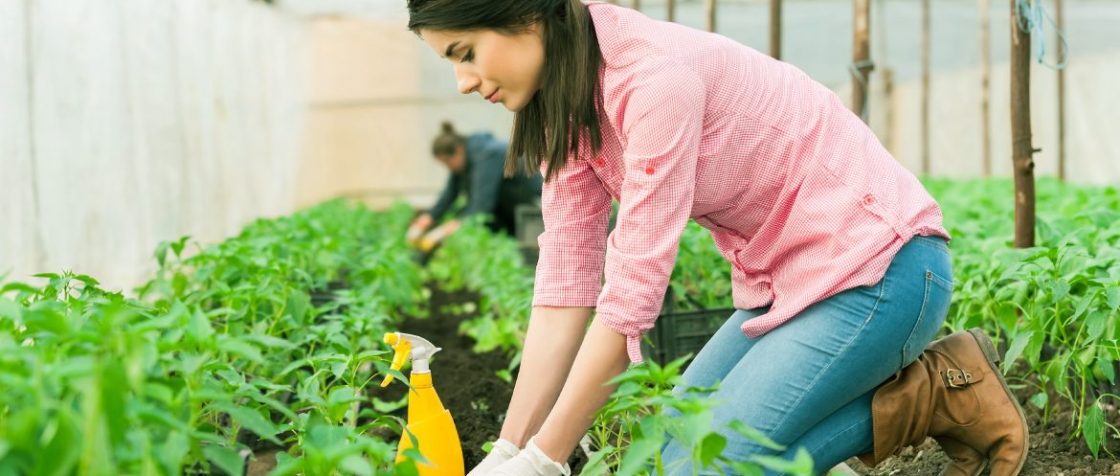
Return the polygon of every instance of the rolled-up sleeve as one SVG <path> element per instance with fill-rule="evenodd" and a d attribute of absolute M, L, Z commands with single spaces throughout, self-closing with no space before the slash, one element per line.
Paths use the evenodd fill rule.
<path fill-rule="evenodd" d="M 533 306 L 582 307 L 594 307 L 602 285 L 606 240 L 611 204 L 610 196 L 586 160 L 572 160 L 557 175 L 544 184 L 542 194 L 542 212 L 545 230 L 537 237 L 540 250 L 536 272 Z"/>
<path fill-rule="evenodd" d="M 608 237 L 605 261 L 605 282 L 597 304 L 596 319 L 627 338 L 627 353 L 632 362 L 641 362 L 640 336 L 652 327 L 660 311 L 665 290 L 676 259 L 680 237 L 689 218 L 694 198 L 696 171 L 705 110 L 703 84 L 695 73 L 683 67 L 657 65 L 653 72 L 636 76 L 623 103 L 621 130 L 625 139 L 624 158 L 625 170 L 620 197 L 620 206 L 616 228 Z"/>

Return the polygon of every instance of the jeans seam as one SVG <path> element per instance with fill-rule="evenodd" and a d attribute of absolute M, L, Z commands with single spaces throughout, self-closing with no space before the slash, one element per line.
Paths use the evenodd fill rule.
<path fill-rule="evenodd" d="M 853 342 L 866 327 L 875 313 L 885 293 L 886 283 L 885 276 L 881 282 L 880 293 L 867 317 L 863 322 L 860 327 L 837 353 L 840 354 L 850 347 Z M 805 391 L 801 392 L 796 400 L 793 402 L 792 407 L 796 407 L 816 384 L 824 373 L 829 370 L 835 361 L 835 359 L 831 359 L 827 365 L 818 372 L 810 383 L 805 387 Z M 779 429 L 786 423 L 792 412 L 786 411 L 774 427 Z"/>
<path fill-rule="evenodd" d="M 925 275 L 922 304 L 917 318 L 911 330 L 903 344 L 900 356 L 900 362 L 899 369 L 904 367 L 910 362 L 906 362 L 906 355 L 910 352 L 911 342 L 916 332 L 925 319 L 930 298 L 930 289 L 932 278 L 932 271 L 927 269 Z"/>

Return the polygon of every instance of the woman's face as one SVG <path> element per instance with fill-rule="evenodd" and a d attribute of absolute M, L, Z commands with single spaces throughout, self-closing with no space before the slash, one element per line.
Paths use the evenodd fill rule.
<path fill-rule="evenodd" d="M 466 161 L 465 147 L 462 144 L 456 147 L 454 154 L 450 155 L 436 155 L 435 158 L 449 169 L 453 173 L 460 173 L 465 169 Z"/>
<path fill-rule="evenodd" d="M 485 100 L 495 103 L 501 103 L 510 111 L 519 111 L 527 105 L 538 89 L 544 61 L 544 46 L 539 24 L 535 24 L 524 32 L 510 35 L 491 30 L 478 30 L 460 31 L 423 29 L 420 33 L 425 42 L 439 55 L 452 62 L 459 91 L 463 94 L 477 93 Z"/>

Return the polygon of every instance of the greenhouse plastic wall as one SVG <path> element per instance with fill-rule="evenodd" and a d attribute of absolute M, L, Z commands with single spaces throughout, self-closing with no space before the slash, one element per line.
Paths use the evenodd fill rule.
<path fill-rule="evenodd" d="M 160 241 L 190 234 L 203 241 L 215 241 L 236 232 L 251 219 L 292 212 L 306 109 L 306 20 L 260 3 L 243 0 L 131 0 L 119 1 L 15 0 L 0 2 L 0 217 L 0 275 L 11 272 L 10 279 L 25 280 L 28 273 L 66 270 L 97 275 L 109 288 L 125 288 L 150 273 L 156 262 L 150 255 Z"/>

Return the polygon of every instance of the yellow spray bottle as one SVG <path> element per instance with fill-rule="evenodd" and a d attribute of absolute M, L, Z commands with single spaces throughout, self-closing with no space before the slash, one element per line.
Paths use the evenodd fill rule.
<path fill-rule="evenodd" d="M 386 333 L 383 341 L 394 348 L 394 357 L 390 367 L 399 371 L 407 358 L 413 361 L 409 380 L 412 390 L 409 394 L 408 403 L 407 429 L 416 439 L 419 451 L 430 464 L 417 464 L 420 476 L 463 476 L 465 472 L 460 442 L 451 414 L 442 404 L 433 386 L 429 362 L 430 357 L 441 349 L 425 339 L 415 335 L 400 333 Z M 402 436 L 398 446 L 397 463 L 405 459 L 403 452 L 414 447 L 407 433 Z M 380 386 L 385 388 L 393 381 L 393 375 L 387 375 Z"/>

